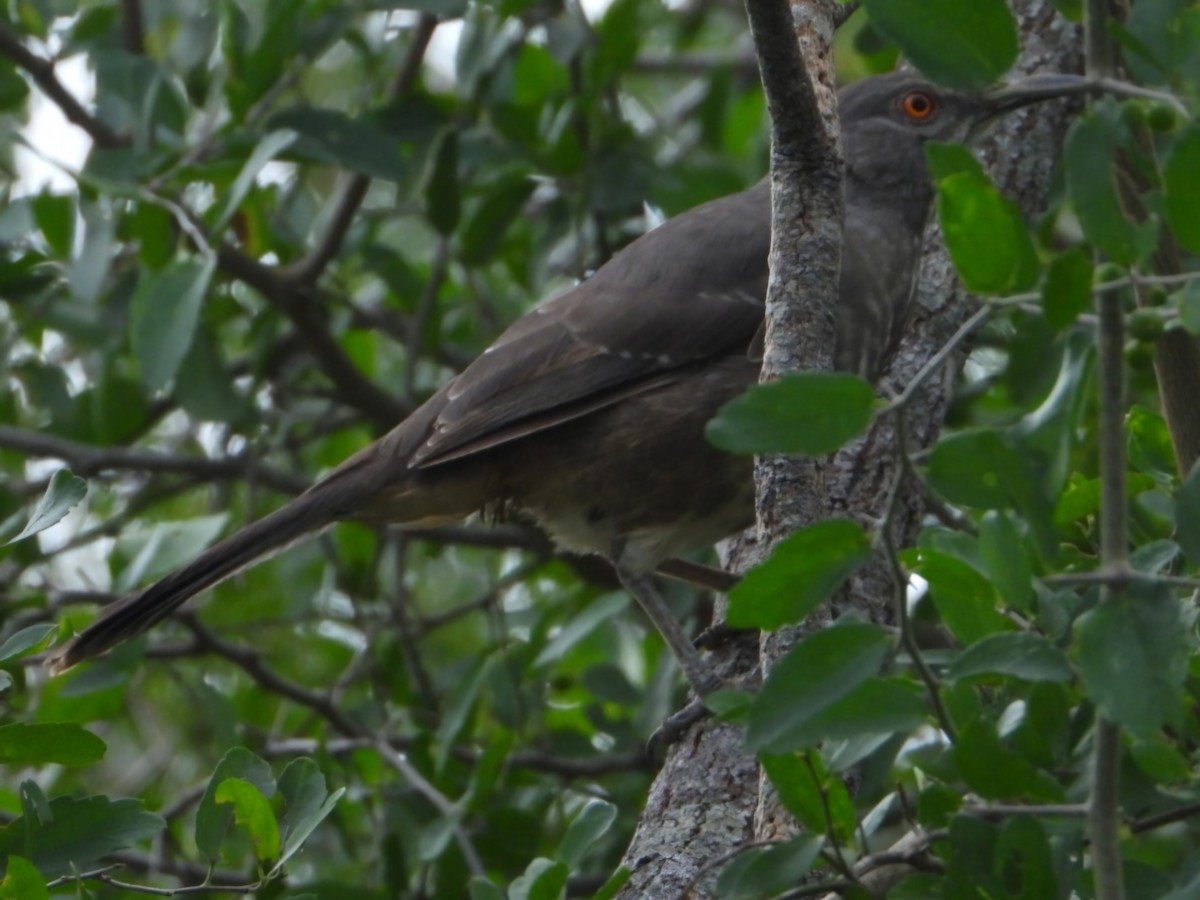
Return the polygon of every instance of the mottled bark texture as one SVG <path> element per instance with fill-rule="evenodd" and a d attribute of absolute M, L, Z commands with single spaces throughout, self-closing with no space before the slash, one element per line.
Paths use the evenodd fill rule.
<path fill-rule="evenodd" d="M 671 750 L 652 788 L 640 825 L 623 862 L 633 873 L 623 898 L 712 897 L 712 882 L 725 862 L 743 845 L 785 837 L 796 828 L 774 800 L 753 759 L 742 750 L 740 730 L 708 720 L 695 725 Z M 825 461 L 769 461 L 758 470 L 760 529 L 724 547 L 723 558 L 732 569 L 745 570 L 797 526 L 828 515 L 852 517 L 872 528 L 878 521 L 898 473 L 897 418 L 887 415 L 864 438 Z M 768 303 L 767 362 L 768 372 L 828 368 L 831 340 L 812 340 L 811 334 L 825 334 L 836 288 L 836 248 L 840 246 L 840 226 L 827 220 L 838 186 L 827 181 L 804 188 L 790 182 L 781 198 L 790 211 L 774 221 L 805 237 L 776 234 L 772 260 L 772 302 Z M 997 184 L 1031 216 L 1043 207 L 1052 168 L 1070 119 L 1068 103 L 1034 105 L 1003 119 L 978 148 Z M 892 623 L 897 587 L 885 558 L 877 557 L 801 628 L 770 636 L 759 644 L 744 635 L 709 654 L 722 675 L 753 690 L 769 667 L 799 636 L 851 611 L 874 622 Z M 917 310 L 884 382 L 897 391 L 905 387 L 978 307 L 958 284 L 935 226 L 928 230 Z M 1022 33 L 1023 51 L 1013 76 L 1039 71 L 1079 71 L 1080 35 L 1046 0 L 1012 0 Z M 954 381 L 966 354 L 966 347 L 953 352 L 911 403 L 903 423 L 908 453 L 922 450 L 936 441 Z M 797 31 L 807 67 L 817 73 L 814 95 L 829 100 L 833 85 L 826 53 L 830 4 L 815 1 L 799 6 Z M 912 545 L 922 516 L 921 497 L 910 483 L 898 495 L 889 528 L 895 547 Z M 778 252 L 793 239 L 811 250 L 824 247 L 825 258 Z M 776 307 L 776 293 L 822 299 Z M 797 160 L 774 155 L 774 166 L 803 170 Z M 807 205 L 801 193 L 821 196 L 824 206 Z M 813 128 L 813 120 L 793 119 L 788 128 Z"/>

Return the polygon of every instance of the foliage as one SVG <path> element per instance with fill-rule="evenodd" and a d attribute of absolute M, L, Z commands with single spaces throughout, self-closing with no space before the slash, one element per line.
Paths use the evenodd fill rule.
<path fill-rule="evenodd" d="M 73 893 L 82 878 L 102 896 L 134 896 L 139 886 L 239 886 L 265 897 L 505 897 L 610 896 L 653 769 L 645 741 L 683 697 L 670 659 L 607 578 L 584 561 L 553 558 L 539 538 L 512 526 L 397 534 L 349 524 L 221 584 L 205 604 L 95 664 L 56 680 L 31 663 L 50 641 L 91 621 L 98 603 L 146 584 L 241 522 L 260 516 L 408 412 L 535 300 L 572 284 L 659 218 L 745 186 L 765 171 L 767 127 L 741 18 L 719 3 L 667 7 L 619 0 L 588 20 L 574 4 L 184 0 L 172 4 L 14 0 L 0 12 L 0 123 L 15 135 L 33 113 L 39 58 L 86 59 L 96 101 L 75 115 L 94 145 L 67 188 L 10 184 L 0 219 L 0 541 L 0 692 L 2 898 Z M 1096 709 L 1122 727 L 1123 846 L 1130 897 L 1186 893 L 1196 846 L 1196 642 L 1188 576 L 1200 562 L 1199 475 L 1181 481 L 1147 356 L 1163 331 L 1200 328 L 1197 282 L 1165 268 L 1171 242 L 1196 253 L 1200 16 L 1186 3 L 1140 0 L 1118 35 L 1131 75 L 1162 95 L 1106 95 L 1078 120 L 1066 145 L 1062 197 L 1030 228 L 958 149 L 931 150 L 943 227 L 967 284 L 998 298 L 946 436 L 916 470 L 943 511 L 896 560 L 926 584 L 911 624 L 939 631 L 949 649 L 922 652 L 875 625 L 846 621 L 802 639 L 753 698 L 725 698 L 789 811 L 815 833 L 739 856 L 721 875 L 722 896 L 765 896 L 788 888 L 815 863 L 830 873 L 914 821 L 929 830 L 937 871 L 912 876 L 893 896 L 1092 896 L 1084 823 Z M 912 2 L 869 0 L 842 40 L 847 74 L 891 66 L 896 42 L 933 77 L 967 89 L 990 82 L 1014 57 L 1016 36 L 1002 2 L 921 3 L 922 30 L 910 30 Z M 1120 598 L 1100 603 L 1097 445 L 1093 296 L 1118 290 L 1131 323 L 1126 445 L 1133 582 Z M 840 520 L 797 535 L 733 596 L 742 623 L 772 627 L 800 618 L 864 559 L 873 534 Z M 831 448 L 874 417 L 899 415 L 849 378 L 821 382 L 834 409 L 790 407 L 783 421 L 762 422 L 793 387 L 756 394 L 712 427 L 717 439 L 753 451 Z M 423 48 L 433 16 L 446 18 L 436 37 L 460 27 L 456 52 Z M 698 598 L 672 587 L 679 615 L 700 618 Z M 1118 194 L 1117 166 L 1133 172 L 1138 203 Z M 1053 813 L 1010 815 L 1016 804 L 1055 804 Z M 928 42 L 953 31 L 956 53 Z"/>

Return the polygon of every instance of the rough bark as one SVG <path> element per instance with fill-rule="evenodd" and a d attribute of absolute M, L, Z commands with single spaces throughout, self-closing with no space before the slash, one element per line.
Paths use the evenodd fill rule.
<path fill-rule="evenodd" d="M 766 319 L 766 348 L 762 379 L 799 369 L 828 369 L 831 365 L 840 253 L 842 210 L 840 139 L 836 118 L 836 92 L 830 46 L 839 5 L 833 0 L 800 0 L 789 9 L 785 0 L 746 0 L 772 120 L 773 239 Z M 633 873 L 622 898 L 671 898 L 703 894 L 722 866 L 755 832 L 755 805 L 760 775 L 754 759 L 742 752 L 740 729 L 708 721 L 695 726 L 672 749 L 652 789 L 638 830 L 622 863 Z M 775 457 L 759 461 L 759 517 L 770 523 L 768 531 L 778 537 L 820 517 L 822 492 L 811 488 L 822 481 L 826 460 Z M 760 681 L 761 649 L 755 637 L 744 635 L 711 654 L 712 662 L 727 682 L 753 690 Z M 745 556 L 736 567 L 742 571 L 758 560 Z M 743 552 L 753 554 L 756 543 L 748 541 Z"/>
<path fill-rule="evenodd" d="M 653 787 L 638 830 L 623 862 L 633 874 L 623 897 L 667 898 L 711 896 L 711 881 L 739 846 L 782 837 L 793 831 L 733 727 L 706 720 L 695 725 L 679 743 L 673 745 Z M 887 415 L 860 441 L 844 449 L 823 467 L 769 463 L 760 473 L 760 529 L 723 547 L 722 559 L 734 570 L 745 570 L 798 525 L 832 513 L 871 523 L 880 517 L 898 473 L 897 418 Z M 1051 172 L 1070 118 L 1067 103 L 1036 106 L 1006 117 L 978 149 L 999 186 L 1031 216 L 1043 207 Z M 769 637 L 759 646 L 744 635 L 711 654 L 725 678 L 752 689 L 761 681 L 762 671 L 800 635 L 851 611 L 874 622 L 891 623 L 897 589 L 889 564 L 880 556 L 850 581 L 803 629 Z M 899 390 L 930 361 L 978 307 L 958 285 L 935 225 L 928 233 L 917 310 L 885 381 Z M 1023 39 L 1023 51 L 1013 76 L 1036 71 L 1079 71 L 1081 43 L 1076 29 L 1058 15 L 1049 0 L 1013 0 Z M 910 405 L 903 423 L 909 453 L 931 446 L 937 438 L 950 393 L 968 348 L 964 346 L 948 356 Z M 911 545 L 919 526 L 923 508 L 918 492 L 907 484 L 897 497 L 889 525 L 895 547 Z M 821 354 L 772 330 L 768 332 L 768 357 L 779 369 L 828 367 Z M 772 278 L 790 282 L 799 291 L 827 283 L 825 270 L 788 267 L 777 274 L 773 258 Z M 812 59 L 810 46 L 805 46 L 806 62 Z"/>

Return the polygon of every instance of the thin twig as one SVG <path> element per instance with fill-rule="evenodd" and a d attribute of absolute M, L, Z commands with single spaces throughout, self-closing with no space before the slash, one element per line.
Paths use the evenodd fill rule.
<path fill-rule="evenodd" d="M 162 888 L 153 886 L 121 881 L 109 875 L 107 868 L 75 876 L 65 876 L 55 882 L 64 884 L 87 880 L 97 881 L 121 890 L 153 896 L 171 897 L 185 895 L 230 893 L 237 894 L 252 894 L 262 888 L 264 881 L 235 885 L 219 885 L 206 883 L 184 886 Z"/>
<path fill-rule="evenodd" d="M 976 329 L 989 319 L 994 310 L 989 306 L 985 305 L 972 314 L 917 373 L 897 398 L 893 400 L 881 411 L 880 415 L 905 408 L 929 378 L 941 368 L 962 343 L 966 341 Z"/>
<path fill-rule="evenodd" d="M 360 173 L 354 173 L 346 178 L 324 233 L 308 254 L 296 263 L 283 269 L 285 277 L 302 284 L 314 284 L 341 248 L 346 234 L 366 196 L 371 180 L 370 176 Z M 393 102 L 409 93 L 416 81 L 430 41 L 438 22 L 437 16 L 424 13 L 418 20 L 406 58 L 388 94 L 387 101 Z"/>
<path fill-rule="evenodd" d="M 1078 804 L 1013 805 L 1001 804 L 975 805 L 967 804 L 962 809 L 963 813 L 984 818 L 1004 818 L 1022 816 L 1079 818 L 1088 815 L 1088 804 Z"/>
<path fill-rule="evenodd" d="M 431 783 L 410 763 L 404 754 L 396 750 L 386 741 L 381 738 L 375 738 L 374 747 L 390 765 L 439 811 L 452 825 L 456 840 L 471 872 L 476 876 L 485 876 L 486 870 L 482 861 L 460 822 L 460 811 L 457 805 L 453 803 Z"/>
<path fill-rule="evenodd" d="M 916 472 L 907 451 L 906 424 L 903 408 L 899 408 L 896 418 L 897 422 L 895 444 L 899 463 L 899 467 L 887 496 L 882 519 L 877 534 L 883 546 L 884 555 L 892 575 L 893 605 L 899 626 L 901 644 L 905 647 L 920 678 L 925 685 L 930 704 L 942 730 L 951 742 L 955 741 L 956 732 L 949 715 L 942 702 L 940 683 L 924 658 L 913 630 L 907 602 L 907 587 L 909 580 L 902 568 L 891 532 L 900 493 L 908 475 Z"/>
<path fill-rule="evenodd" d="M 1191 818 L 1200 814 L 1200 801 L 1158 814 L 1129 822 L 1128 826 L 1131 833 L 1138 834 Z"/>
<path fill-rule="evenodd" d="M 140 56 L 145 54 L 144 30 L 142 13 L 140 0 L 121 0 L 121 18 L 122 40 L 125 51 L 130 54 Z"/>
<path fill-rule="evenodd" d="M 1053 586 L 1095 585 L 1116 588 L 1124 588 L 1134 584 L 1161 585 L 1186 589 L 1200 589 L 1200 579 L 1172 575 L 1142 572 L 1126 567 L 1079 573 L 1069 573 L 1047 576 L 1042 579 L 1043 583 Z"/>
<path fill-rule="evenodd" d="M 848 879 L 854 881 L 853 869 L 843 854 L 841 844 L 837 839 L 835 821 L 829 802 L 829 793 L 822 784 L 812 760 L 812 750 L 802 754 L 802 760 L 818 792 L 824 823 L 826 845 L 822 850 L 823 854 L 842 875 Z"/>
<path fill-rule="evenodd" d="M 336 731 L 346 736 L 360 736 L 363 730 L 325 696 L 311 691 L 300 685 L 285 678 L 266 665 L 261 654 L 253 650 L 224 640 L 203 626 L 191 615 L 182 614 L 177 617 L 193 634 L 198 649 L 210 652 L 235 664 L 262 688 L 292 701 L 315 712 L 328 722 Z"/>

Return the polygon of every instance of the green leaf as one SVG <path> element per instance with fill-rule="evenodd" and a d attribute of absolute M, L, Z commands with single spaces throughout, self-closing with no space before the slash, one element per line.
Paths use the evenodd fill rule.
<path fill-rule="evenodd" d="M 288 764 L 278 780 L 278 788 L 286 806 L 282 824 L 283 840 L 278 862 L 273 871 L 278 872 L 286 861 L 297 852 L 315 829 L 332 811 L 345 790 L 341 788 L 331 793 L 327 791 L 324 775 L 313 760 L 301 757 Z"/>
<path fill-rule="evenodd" d="M 367 118 L 352 118 L 337 110 L 297 107 L 273 115 L 268 122 L 271 128 L 294 132 L 300 136 L 288 149 L 289 155 L 314 162 L 329 164 L 393 182 L 404 182 L 413 172 L 413 155 L 409 143 L 386 127 L 385 123 Z"/>
<path fill-rule="evenodd" d="M 801 621 L 831 595 L 852 574 L 870 560 L 870 540 L 857 523 L 843 519 L 829 519 L 800 530 L 778 544 L 768 559 L 748 572 L 730 592 L 728 622 L 734 628 L 775 629 L 789 623 Z"/>
<path fill-rule="evenodd" d="M 753 695 L 744 691 L 725 689 L 712 692 L 705 697 L 705 706 L 721 721 L 744 725 L 748 720 L 749 709 L 753 700 Z"/>
<path fill-rule="evenodd" d="M 751 454 L 794 453 L 821 455 L 834 451 L 861 433 L 869 425 L 875 410 L 875 392 L 867 382 L 855 376 L 838 373 L 788 374 L 775 382 L 755 386 L 739 397 L 725 404 L 706 428 L 706 436 L 711 443 L 730 452 Z"/>
<path fill-rule="evenodd" d="M 1182 700 L 1181 687 L 1187 675 L 1188 631 L 1178 600 L 1166 586 L 1134 583 L 1117 599 L 1099 604 L 1079 619 L 1075 632 L 1080 670 L 1089 694 L 1106 716 L 1139 737 L 1148 736 L 1178 717 Z"/>
<path fill-rule="evenodd" d="M 614 804 L 598 799 L 591 799 L 585 806 L 569 827 L 560 844 L 557 855 L 559 859 L 572 869 L 577 868 L 590 847 L 609 830 L 616 819 L 618 810 Z"/>
<path fill-rule="evenodd" d="M 505 176 L 489 187 L 482 200 L 468 217 L 460 236 L 461 244 L 460 255 L 465 265 L 482 266 L 494 256 L 511 224 L 516 220 L 535 186 L 535 182 L 523 171 Z"/>
<path fill-rule="evenodd" d="M 114 258 L 114 227 L 111 214 L 108 208 L 97 203 L 80 203 L 80 212 L 83 222 L 83 242 L 78 255 L 73 258 L 69 271 L 68 279 L 73 297 L 84 304 L 95 303 L 104 287 L 106 278 Z"/>
<path fill-rule="evenodd" d="M 602 17 L 593 29 L 595 44 L 592 53 L 588 55 L 589 74 L 599 89 L 608 89 L 628 70 L 637 53 L 639 45 L 645 30 L 639 16 L 646 5 L 638 0 L 614 0 L 604 12 Z"/>
<path fill-rule="evenodd" d="M 55 254 L 62 259 L 68 259 L 72 248 L 75 225 L 75 199 L 71 196 L 43 192 L 34 198 L 32 202 L 34 216 L 37 225 Z"/>
<path fill-rule="evenodd" d="M 984 515 L 979 527 L 979 550 L 987 574 L 1005 601 L 1014 608 L 1027 612 L 1034 607 L 1035 595 L 1031 560 L 1010 518 L 1002 511 L 990 510 Z"/>
<path fill-rule="evenodd" d="M 1200 279 L 1194 279 L 1185 284 L 1180 290 L 1171 295 L 1170 301 L 1178 310 L 1181 324 L 1193 335 L 1200 335 Z"/>
<path fill-rule="evenodd" d="M 924 146 L 937 189 L 937 209 L 947 247 L 957 271 L 968 289 L 979 294 L 1005 294 L 1027 289 L 1035 283 L 1038 272 L 1038 262 L 1032 239 L 1019 208 L 996 189 L 978 161 L 961 145 L 930 142 Z"/>
<path fill-rule="evenodd" d="M 238 422 L 252 415 L 248 402 L 235 389 L 229 372 L 226 367 L 216 340 L 202 320 L 195 330 L 192 343 L 176 373 L 174 396 L 189 414 L 202 421 L 225 422 Z"/>
<path fill-rule="evenodd" d="M 811 722 L 820 714 L 877 673 L 892 647 L 892 638 L 876 626 L 855 622 L 844 622 L 818 631 L 803 639 L 773 667 L 751 707 L 746 742 L 752 750 L 768 749 L 772 752 L 786 752 L 804 743 L 797 735 L 807 739 L 812 734 Z M 803 691 L 797 691 L 797 685 L 804 685 Z"/>
<path fill-rule="evenodd" d="M 1054 514 L 1055 523 L 1061 528 L 1093 514 L 1099 510 L 1101 485 L 1099 479 L 1082 479 L 1076 475 L 1061 496 Z M 1127 476 L 1127 496 L 1133 498 L 1142 493 L 1153 489 L 1157 485 L 1152 477 L 1143 473 L 1130 472 Z"/>
<path fill-rule="evenodd" d="M 266 797 L 250 782 L 237 778 L 226 778 L 219 786 L 214 796 L 217 805 L 232 804 L 235 821 L 247 828 L 255 849 L 256 858 L 262 863 L 279 858 L 281 843 L 278 824 L 270 804 Z"/>
<path fill-rule="evenodd" d="M 250 751 L 240 747 L 235 747 L 229 750 L 213 772 L 206 790 L 199 803 L 196 813 L 195 835 L 198 848 L 213 862 L 219 859 L 221 845 L 234 820 L 234 810 L 227 805 L 219 803 L 216 796 L 220 785 L 230 778 L 247 781 L 255 786 L 261 794 L 270 797 L 275 791 L 275 782 L 268 764 Z"/>
<path fill-rule="evenodd" d="M 435 229 L 445 235 L 452 234 L 461 217 L 461 198 L 458 179 L 458 133 L 456 129 L 449 129 L 441 136 L 433 155 L 433 166 L 425 188 L 425 202 L 428 219 Z"/>
<path fill-rule="evenodd" d="M 127 553 L 134 557 L 116 579 L 115 588 L 120 594 L 133 590 L 138 584 L 161 577 L 192 559 L 199 549 L 206 547 L 218 537 L 228 517 L 228 512 L 175 521 L 160 521 L 146 528 L 129 529 L 117 540 L 122 553 Z"/>
<path fill-rule="evenodd" d="M 18 854 L 30 860 L 44 876 L 52 877 L 78 869 L 84 869 L 106 855 L 153 836 L 165 828 L 166 823 L 160 816 L 146 811 L 140 801 L 129 799 L 111 801 L 102 795 L 80 799 L 60 797 L 47 802 L 26 802 L 24 813 L 0 830 L 0 857 Z"/>
<path fill-rule="evenodd" d="M 1166 84 L 1174 79 L 1183 78 L 1194 84 L 1200 73 L 1200 45 L 1197 40 L 1200 35 L 1200 18 L 1192 0 L 1140 0 L 1130 8 L 1125 24 L 1128 30 L 1127 40 L 1122 40 L 1125 50 L 1124 59 L 1137 83 Z M 1120 29 L 1112 28 L 1119 39 L 1126 36 Z"/>
<path fill-rule="evenodd" d="M 560 658 L 598 628 L 609 622 L 629 605 L 630 599 L 626 592 L 616 592 L 602 597 L 592 602 L 573 618 L 548 641 L 533 662 L 534 667 L 541 667 Z"/>
<path fill-rule="evenodd" d="M 1090 308 L 1092 301 L 1092 264 L 1089 254 L 1080 247 L 1073 247 L 1056 256 L 1049 265 L 1042 290 L 1042 301 L 1045 319 L 1052 328 L 1062 329 L 1074 323 L 1078 316 Z"/>
<path fill-rule="evenodd" d="M 489 678 L 492 662 L 487 656 L 479 655 L 471 661 L 469 667 L 462 670 L 449 695 L 448 699 L 444 704 L 437 731 L 438 743 L 448 752 L 457 742 L 467 725 L 479 699 L 479 695 L 483 686 Z"/>
<path fill-rule="evenodd" d="M 900 553 L 901 560 L 909 570 L 918 574 L 929 583 L 929 589 L 942 621 L 963 644 L 970 644 L 996 632 L 1012 630 L 1016 625 L 999 611 L 996 590 L 981 573 L 967 563 L 938 551 L 924 548 L 911 548 Z"/>
<path fill-rule="evenodd" d="M 917 821 L 926 828 L 937 828 L 944 827 L 949 819 L 962 808 L 963 798 L 957 791 L 945 784 L 934 783 L 922 790 L 917 802 Z"/>
<path fill-rule="evenodd" d="M 269 133 L 260 140 L 243 165 L 239 173 L 218 202 L 213 218 L 212 232 L 219 235 L 227 225 L 255 183 L 257 177 L 265 165 L 273 160 L 283 151 L 294 144 L 299 136 L 296 132 L 288 129 L 280 129 Z"/>
<path fill-rule="evenodd" d="M 71 766 L 88 765 L 103 758 L 106 750 L 105 742 L 79 725 L 67 723 L 28 724 L 14 723 L 0 727 L 0 764 L 15 765 L 45 765 L 53 763 Z"/>
<path fill-rule="evenodd" d="M 559 900 L 567 882 L 568 867 L 561 863 L 540 857 L 530 862 L 524 873 L 511 883 L 508 893 L 509 900 Z"/>
<path fill-rule="evenodd" d="M 1023 897 L 1053 897 L 1062 896 L 1056 877 L 1056 862 L 1041 819 L 1030 816 L 1014 816 L 1004 824 L 995 849 L 995 871 L 1004 873 L 1005 881 L 1011 885 L 1019 885 Z"/>
<path fill-rule="evenodd" d="M 1200 566 L 1200 464 L 1196 464 L 1186 477 L 1177 494 L 1175 508 L 1176 528 L 1175 539 L 1192 566 Z"/>
<path fill-rule="evenodd" d="M 1026 464 L 1018 452 L 998 432 L 991 430 L 962 431 L 941 439 L 930 455 L 927 472 L 930 482 L 937 491 L 952 503 L 982 508 L 1011 507 L 1015 498 L 1032 490 L 1032 480 Z"/>
<path fill-rule="evenodd" d="M 14 537 L 5 542 L 6 546 L 34 535 L 58 523 L 86 495 L 87 485 L 85 480 L 74 475 L 67 469 L 59 469 L 51 478 L 45 493 L 36 506 L 30 519 L 23 529 Z"/>
<path fill-rule="evenodd" d="M 1196 177 L 1200 170 L 1200 124 L 1194 124 L 1177 138 L 1167 159 L 1163 173 L 1165 193 L 1165 209 L 1168 222 L 1176 238 L 1183 247 L 1192 253 L 1200 253 L 1200 177 Z"/>
<path fill-rule="evenodd" d="M 778 845 L 766 848 L 752 848 L 742 852 L 722 870 L 717 880 L 715 895 L 726 900 L 755 900 L 776 895 L 803 882 L 803 877 L 811 868 L 824 844 L 822 835 L 802 834 Z"/>
<path fill-rule="evenodd" d="M 794 731 L 791 737 L 796 746 L 807 746 L 818 741 L 859 739 L 865 736 L 903 734 L 925 725 L 929 717 L 922 689 L 916 684 L 899 679 L 875 678 L 861 684 L 846 696 L 812 718 L 802 730 Z"/>
<path fill-rule="evenodd" d="M 950 666 L 947 675 L 952 680 L 983 674 L 1005 675 L 1029 681 L 1066 681 L 1071 679 L 1073 673 L 1065 654 L 1041 635 L 1027 632 L 990 635 L 966 648 Z"/>
<path fill-rule="evenodd" d="M 202 261 L 194 259 L 174 263 L 157 272 L 143 272 L 131 305 L 131 339 L 142 382 L 151 390 L 162 390 L 172 380 L 192 343 L 204 299 L 215 268 L 215 260 Z"/>
<path fill-rule="evenodd" d="M 1190 780 L 1191 768 L 1189 760 L 1176 746 L 1161 735 L 1152 735 L 1145 739 L 1133 741 L 1129 751 L 1137 767 L 1159 783 L 1185 783 Z"/>
<path fill-rule="evenodd" d="M 853 839 L 856 826 L 854 803 L 840 774 L 830 775 L 823 764 L 819 753 L 811 751 L 802 754 L 796 753 L 780 755 L 764 754 L 760 756 L 760 763 L 785 806 L 810 833 L 825 834 L 832 829 L 833 835 L 840 843 Z"/>
<path fill-rule="evenodd" d="M 38 646 L 57 630 L 57 626 L 51 622 L 27 626 L 12 635 L 0 646 L 0 662 L 19 656 L 30 649 Z"/>
<path fill-rule="evenodd" d="M 483 876 L 474 876 L 468 886 L 470 900 L 506 900 L 506 893 L 499 887 Z"/>
<path fill-rule="evenodd" d="M 551 98 L 565 95 L 570 89 L 570 78 L 565 68 L 547 48 L 526 43 L 520 47 L 514 59 L 512 101 L 519 105 L 541 105 Z"/>
<path fill-rule="evenodd" d="M 592 900 L 613 900 L 629 881 L 632 876 L 631 870 L 621 865 L 609 878 L 600 889 L 593 894 Z"/>
<path fill-rule="evenodd" d="M 905 57 L 930 78 L 952 87 L 964 90 L 978 90 L 989 86 L 999 79 L 1015 62 L 1019 47 L 1015 20 L 1005 0 L 970 0 L 969 4 L 957 0 L 864 0 L 871 24 L 899 46 Z"/>
<path fill-rule="evenodd" d="M 1164 417 L 1157 411 L 1134 403 L 1128 410 L 1126 418 L 1127 452 L 1130 468 L 1141 472 L 1158 473 L 1161 479 L 1174 476 L 1176 472 L 1176 458 L 1169 428 Z"/>
<path fill-rule="evenodd" d="M 22 105 L 28 96 L 29 88 L 24 78 L 18 73 L 14 64 L 8 60 L 0 60 L 0 111 L 8 113 L 14 111 Z"/>
<path fill-rule="evenodd" d="M 137 244 L 138 259 L 150 269 L 161 269 L 172 260 L 178 240 L 178 233 L 171 213 L 161 207 L 148 203 L 139 203 L 127 213 L 122 223 L 124 233 Z"/>
<path fill-rule="evenodd" d="M 5 861 L 6 869 L 4 878 L 0 885 L 0 900 L 44 900 L 50 896 L 43 876 L 31 862 L 21 856 L 11 855 Z"/>
<path fill-rule="evenodd" d="M 983 797 L 993 799 L 1027 798 L 1045 800 L 1058 800 L 1061 796 L 1061 789 L 1050 775 L 1037 769 L 1027 758 L 1006 748 L 997 736 L 992 723 L 984 718 L 977 718 L 962 728 L 955 743 L 954 755 L 960 774 L 969 788 Z"/>
<path fill-rule="evenodd" d="M 1079 117 L 1072 126 L 1067 138 L 1065 150 L 1066 178 L 1068 193 L 1087 239 L 1112 260 L 1123 265 L 1132 265 L 1139 256 L 1138 234 L 1136 226 L 1124 214 L 1117 194 L 1114 173 L 1114 164 L 1118 143 L 1118 133 L 1114 106 L 1108 104 L 1106 113 L 1094 110 Z"/>

